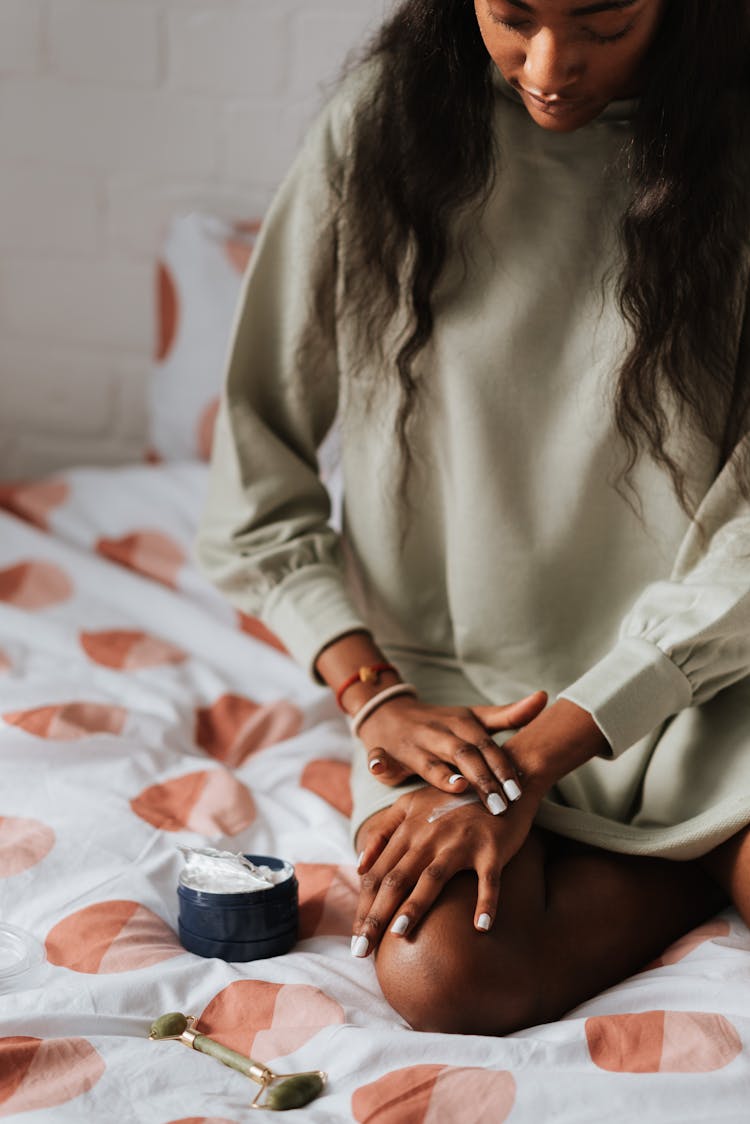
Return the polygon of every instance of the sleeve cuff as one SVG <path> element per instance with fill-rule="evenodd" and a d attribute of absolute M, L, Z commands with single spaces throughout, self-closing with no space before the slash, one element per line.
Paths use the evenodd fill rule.
<path fill-rule="evenodd" d="M 578 705 L 590 713 L 611 746 L 612 757 L 616 757 L 653 730 L 669 717 L 692 704 L 693 694 L 689 681 L 679 668 L 654 644 L 641 638 L 631 637 L 622 640 L 599 662 L 559 695 Z"/>
<path fill-rule="evenodd" d="M 262 620 L 281 640 L 291 655 L 307 672 L 315 683 L 323 683 L 314 668 L 315 660 L 323 648 L 338 637 L 354 630 L 369 630 L 350 601 L 343 582 L 341 571 L 335 566 L 316 565 L 304 567 L 296 571 L 275 587 L 263 609 Z"/>

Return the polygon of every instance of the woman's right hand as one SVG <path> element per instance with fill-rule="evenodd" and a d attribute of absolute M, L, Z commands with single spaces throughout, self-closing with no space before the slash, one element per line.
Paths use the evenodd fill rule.
<path fill-rule="evenodd" d="M 457 794 L 473 788 L 490 812 L 497 815 L 521 797 L 523 777 L 510 752 L 496 744 L 490 735 L 494 732 L 517 729 L 532 721 L 545 707 L 548 696 L 541 690 L 525 698 L 505 706 L 452 707 L 428 704 L 410 696 L 399 696 L 382 703 L 360 726 L 359 735 L 368 750 L 368 767 L 381 783 L 395 786 L 411 775 L 420 776 L 434 787 L 448 793 Z"/>

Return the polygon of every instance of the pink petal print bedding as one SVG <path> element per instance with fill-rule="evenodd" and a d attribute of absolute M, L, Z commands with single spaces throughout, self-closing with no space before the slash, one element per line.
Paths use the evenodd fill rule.
<path fill-rule="evenodd" d="M 31 932 L 47 954 L 45 964 L 29 985 L 0 995 L 0 1116 L 51 1124 L 133 1120 L 157 1124 L 242 1124 L 255 1088 L 243 1076 L 181 1046 L 147 1041 L 149 1022 L 170 1009 L 198 1015 L 208 1034 L 283 1071 L 326 1068 L 330 1081 L 323 1096 L 293 1117 L 308 1123 L 424 1124 L 633 1122 L 640 1124 L 739 1124 L 750 1117 L 750 933 L 731 909 L 684 937 L 641 972 L 554 1023 L 500 1039 L 413 1033 L 389 1007 L 379 990 L 371 961 L 353 961 L 348 948 L 358 884 L 348 834 L 350 737 L 332 698 L 309 681 L 260 623 L 235 612 L 202 578 L 191 561 L 192 540 L 205 491 L 207 468 L 198 462 L 71 470 L 43 480 L 5 482 L 0 493 L 0 920 Z M 236 965 L 185 952 L 177 936 L 178 843 L 281 855 L 295 864 L 300 890 L 300 941 L 283 957 Z"/>

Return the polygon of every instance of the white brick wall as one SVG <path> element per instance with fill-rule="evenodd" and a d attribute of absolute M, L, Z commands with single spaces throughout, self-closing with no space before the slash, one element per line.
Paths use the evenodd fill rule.
<path fill-rule="evenodd" d="M 172 213 L 198 208 L 237 218 L 262 213 L 296 149 L 306 125 L 348 51 L 362 42 L 390 5 L 388 0 L 0 0 L 0 478 L 36 474 L 73 464 L 121 462 L 140 458 L 145 444 L 145 394 L 153 345 L 152 266 L 165 225 Z"/>

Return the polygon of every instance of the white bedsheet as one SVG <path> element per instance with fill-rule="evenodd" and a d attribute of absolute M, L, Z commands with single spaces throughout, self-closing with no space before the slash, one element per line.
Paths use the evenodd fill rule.
<path fill-rule="evenodd" d="M 0 486 L 0 921 L 28 930 L 46 947 L 47 963 L 28 987 L 0 996 L 0 1117 L 18 1116 L 31 1124 L 104 1122 L 239 1124 L 252 1118 L 247 1106 L 256 1088 L 244 1077 L 174 1043 L 148 1042 L 150 1021 L 170 1009 L 198 1015 L 206 1032 L 282 1071 L 323 1068 L 331 1075 L 325 1095 L 289 1119 L 414 1124 L 636 1121 L 640 1124 L 750 1121 L 750 934 L 731 909 L 677 944 L 655 965 L 554 1023 L 502 1039 L 415 1033 L 406 1027 L 379 993 L 372 962 L 353 960 L 348 947 L 356 880 L 347 830 L 349 735 L 329 693 L 313 686 L 283 652 L 255 636 L 191 565 L 188 555 L 206 484 L 205 465 L 172 465 L 71 470 L 32 484 Z M 300 882 L 302 940 L 284 957 L 242 964 L 203 959 L 182 950 L 177 937 L 178 842 L 282 856 L 295 864 Z"/>

